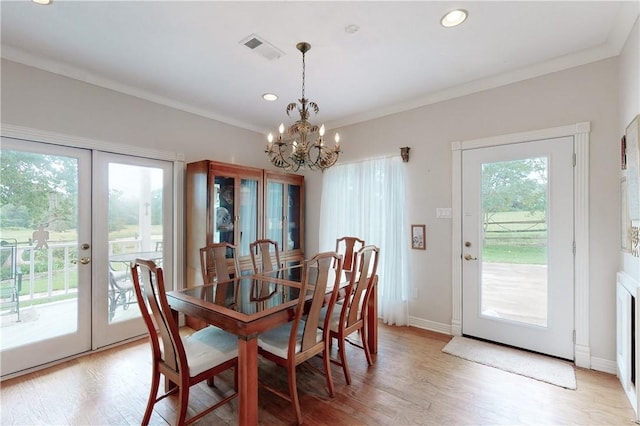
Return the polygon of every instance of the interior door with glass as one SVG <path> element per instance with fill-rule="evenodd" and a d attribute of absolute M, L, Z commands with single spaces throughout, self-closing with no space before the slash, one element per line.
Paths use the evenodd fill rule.
<path fill-rule="evenodd" d="M 95 175 L 94 192 L 95 223 L 94 228 L 94 294 L 94 347 L 100 347 L 146 333 L 133 288 L 130 266 L 137 258 L 152 260 L 163 269 L 165 284 L 169 291 L 173 286 L 173 228 L 173 162 L 100 152 L 96 152 L 94 162 Z"/>
<path fill-rule="evenodd" d="M 573 190 L 573 137 L 561 138 L 466 150 L 462 154 L 462 237 L 462 275 L 463 307 L 462 328 L 463 334 L 506 344 L 567 359 L 574 359 L 573 336 L 574 325 Z"/>
<path fill-rule="evenodd" d="M 92 269 L 91 222 L 91 152 L 87 150 L 6 138 L 2 138 L 0 153 L 0 317 L 1 324 L 0 341 L 1 373 L 3 377 L 20 371 L 91 350 L 91 285 Z"/>

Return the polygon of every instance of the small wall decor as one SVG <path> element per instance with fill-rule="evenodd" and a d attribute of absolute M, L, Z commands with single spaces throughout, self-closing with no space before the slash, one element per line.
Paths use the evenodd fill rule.
<path fill-rule="evenodd" d="M 631 247 L 631 252 L 632 256 L 636 257 L 640 257 L 640 228 L 633 226 L 632 226 L 630 231 Z"/>
<path fill-rule="evenodd" d="M 426 250 L 426 225 L 411 225 L 411 233 L 412 249 L 419 249 Z"/>
<path fill-rule="evenodd" d="M 626 147 L 626 137 L 624 134 L 621 139 L 621 169 L 626 171 L 627 167 L 627 161 L 626 154 L 627 156 Z"/>
<path fill-rule="evenodd" d="M 401 156 L 404 163 L 405 161 L 405 163 L 409 161 L 409 155 L 410 147 L 402 147 L 400 148 L 401 152 Z"/>

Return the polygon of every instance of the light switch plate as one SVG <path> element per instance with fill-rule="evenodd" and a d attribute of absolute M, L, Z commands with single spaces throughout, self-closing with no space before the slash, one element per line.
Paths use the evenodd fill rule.
<path fill-rule="evenodd" d="M 436 211 L 436 217 L 439 218 L 446 219 L 450 219 L 452 216 L 452 209 L 450 208 L 437 208 Z"/>

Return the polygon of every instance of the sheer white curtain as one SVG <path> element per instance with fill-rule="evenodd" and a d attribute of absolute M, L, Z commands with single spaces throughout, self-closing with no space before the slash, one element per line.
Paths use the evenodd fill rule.
<path fill-rule="evenodd" d="M 410 281 L 408 260 L 409 232 L 405 223 L 405 179 L 403 163 L 399 157 L 376 159 L 334 166 L 324 172 L 321 205 L 320 228 L 319 242 L 321 251 L 335 250 L 335 239 L 342 236 L 356 236 L 365 240 L 366 244 L 374 244 L 380 248 L 380 257 L 378 269 L 379 280 L 378 287 L 379 315 L 387 324 L 406 325 L 408 318 L 407 310 L 408 290 Z"/>

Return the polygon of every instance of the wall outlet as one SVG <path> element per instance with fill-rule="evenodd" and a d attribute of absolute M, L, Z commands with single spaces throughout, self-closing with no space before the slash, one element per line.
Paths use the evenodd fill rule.
<path fill-rule="evenodd" d="M 414 299 L 417 299 L 418 297 L 418 288 L 416 287 L 412 287 L 411 293 L 411 297 Z"/>

